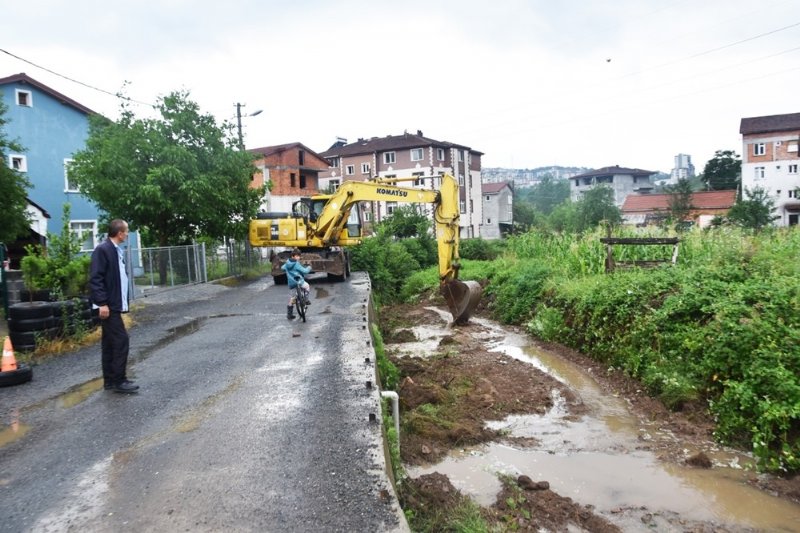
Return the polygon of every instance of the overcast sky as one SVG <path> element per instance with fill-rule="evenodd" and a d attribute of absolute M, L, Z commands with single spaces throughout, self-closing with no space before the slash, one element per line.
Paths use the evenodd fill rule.
<path fill-rule="evenodd" d="M 699 172 L 717 149 L 742 151 L 739 124 L 742 117 L 800 112 L 800 3 L 796 0 L 410 0 L 403 1 L 319 0 L 135 1 L 35 0 L 5 3 L 0 38 L 0 77 L 23 72 L 111 119 L 119 116 L 117 98 L 67 79 L 113 93 L 123 89 L 136 102 L 151 103 L 171 91 L 186 90 L 205 112 L 235 123 L 237 101 L 245 115 L 261 109 L 262 114 L 241 119 L 247 147 L 299 142 L 320 153 L 340 137 L 350 140 L 420 131 L 429 138 L 462 144 L 484 153 L 483 166 L 525 168 L 556 165 L 596 168 L 615 165 L 670 172 L 676 153 L 690 154 Z M 136 115 L 148 115 L 148 107 L 136 104 Z"/>

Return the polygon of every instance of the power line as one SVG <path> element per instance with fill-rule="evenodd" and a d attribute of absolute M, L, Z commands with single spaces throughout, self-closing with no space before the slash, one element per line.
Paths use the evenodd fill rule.
<path fill-rule="evenodd" d="M 559 93 L 562 97 L 568 94 L 580 94 L 607 86 L 615 86 L 622 80 L 656 70 L 688 61 L 748 42 L 791 29 L 800 26 L 800 21 L 785 26 L 771 30 L 720 46 L 659 64 L 643 68 L 589 85 L 582 85 L 570 91 Z M 516 114 L 513 119 L 495 121 L 491 128 L 500 128 L 520 120 Z M 489 130 L 491 126 L 486 126 L 479 128 L 466 130 L 466 132 L 478 133 Z M 516 110 L 521 103 L 516 103 L 499 111 L 503 112 Z M 762 58 L 764 59 L 797 50 L 793 48 Z M 553 112 L 552 107 L 547 110 L 548 115 Z M 494 135 L 495 139 L 503 135 Z"/>
<path fill-rule="evenodd" d="M 117 98 L 134 103 L 154 108 L 157 106 L 149 103 L 139 101 L 129 97 L 124 96 L 118 93 L 114 93 L 91 85 L 59 73 L 14 54 L 4 49 L 0 49 L 0 51 L 16 59 L 24 62 L 54 75 L 88 88 Z"/>

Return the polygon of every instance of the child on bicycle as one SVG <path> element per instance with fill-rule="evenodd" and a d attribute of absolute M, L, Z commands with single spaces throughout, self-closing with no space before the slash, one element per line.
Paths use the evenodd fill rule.
<path fill-rule="evenodd" d="M 289 290 L 289 301 L 287 309 L 287 319 L 291 320 L 295 318 L 293 311 L 295 295 L 296 295 L 295 288 L 300 285 L 304 294 L 306 305 L 310 304 L 309 294 L 310 290 L 310 286 L 305 280 L 304 276 L 309 274 L 313 269 L 309 266 L 304 266 L 300 263 L 301 251 L 297 248 L 293 248 L 291 252 L 291 257 L 282 265 L 282 270 L 286 273 Z"/>

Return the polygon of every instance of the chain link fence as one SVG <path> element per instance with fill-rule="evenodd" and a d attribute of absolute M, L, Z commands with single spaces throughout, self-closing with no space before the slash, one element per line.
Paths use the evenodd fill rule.
<path fill-rule="evenodd" d="M 269 270 L 269 251 L 265 249 L 251 248 L 244 242 L 228 241 L 219 245 L 207 247 L 205 243 L 199 243 L 183 246 L 140 248 L 129 247 L 126 251 L 126 263 L 128 267 L 133 299 L 152 293 L 177 287 L 206 282 L 225 277 L 240 276 L 251 270 Z"/>

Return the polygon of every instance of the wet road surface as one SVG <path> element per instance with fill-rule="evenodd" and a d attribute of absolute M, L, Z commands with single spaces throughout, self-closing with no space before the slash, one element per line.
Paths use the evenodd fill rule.
<path fill-rule="evenodd" d="M 0 531 L 107 531 L 125 528 L 134 531 L 405 531 L 406 526 L 386 474 L 380 425 L 379 393 L 365 384 L 374 381 L 374 356 L 367 324 L 369 281 L 357 272 L 347 283 L 329 284 L 324 277 L 311 280 L 313 301 L 306 323 L 286 320 L 286 289 L 264 280 L 232 288 L 208 284 L 166 292 L 135 302 L 128 376 L 142 386 L 139 395 L 122 395 L 101 389 L 99 346 L 88 347 L 35 367 L 32 383 L 0 390 Z"/>

